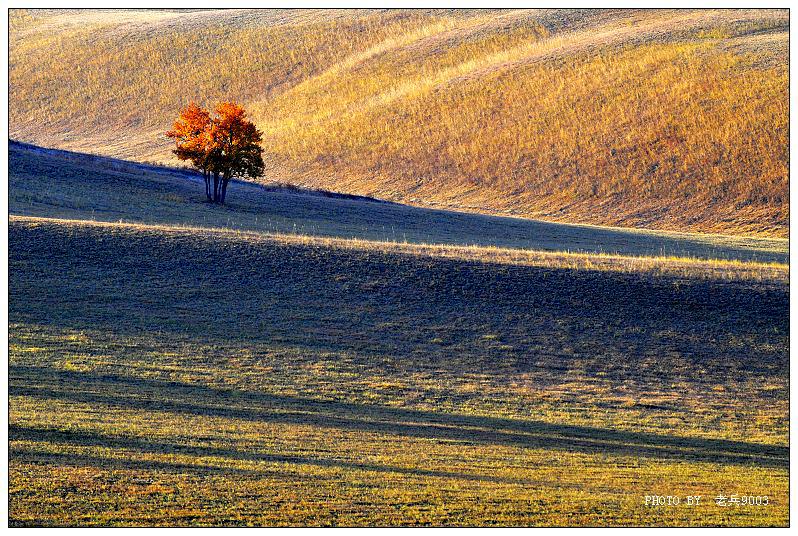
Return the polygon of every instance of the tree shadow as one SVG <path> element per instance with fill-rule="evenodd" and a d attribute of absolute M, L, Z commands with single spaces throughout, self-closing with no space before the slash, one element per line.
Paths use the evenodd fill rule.
<path fill-rule="evenodd" d="M 492 265 L 479 262 L 365 251 L 349 251 L 299 244 L 228 242 L 193 233 L 163 235 L 142 231 L 118 236 L 101 229 L 29 228 L 17 226 L 10 230 L 12 271 L 8 315 L 12 321 L 136 337 L 150 333 L 165 334 L 203 344 L 252 348 L 258 345 L 289 346 L 315 351 L 354 352 L 372 360 L 388 356 L 397 361 L 412 355 L 413 362 L 462 374 L 464 365 L 483 370 L 500 356 L 502 368 L 524 372 L 541 369 L 536 363 L 543 358 L 549 367 L 566 366 L 576 357 L 590 363 L 588 373 L 605 372 L 608 379 L 621 381 L 651 372 L 656 383 L 694 378 L 694 368 L 704 369 L 714 382 L 724 382 L 732 370 L 767 376 L 787 375 L 788 287 L 755 282 L 684 280 L 680 277 L 614 273 L 544 267 Z M 656 367 L 652 372 L 617 357 L 675 353 L 690 367 Z M 497 334 L 495 350 L 479 343 L 479 336 L 488 333 Z M 452 359 L 453 350 L 462 360 Z"/>
<path fill-rule="evenodd" d="M 9 396 L 28 396 L 41 399 L 95 404 L 126 409 L 168 412 L 178 414 L 219 417 L 267 423 L 307 425 L 322 428 L 380 433 L 406 437 L 445 440 L 464 443 L 628 456 L 725 464 L 736 464 L 787 469 L 789 461 L 789 447 L 718 439 L 695 438 L 616 430 L 593 427 L 554 424 L 538 421 L 441 413 L 384 406 L 322 401 L 314 399 L 217 388 L 200 385 L 121 376 L 61 371 L 40 367 L 11 366 L 9 381 Z"/>
<path fill-rule="evenodd" d="M 88 447 L 96 447 L 131 450 L 153 454 L 177 454 L 198 457 L 216 457 L 251 462 L 280 463 L 338 469 L 354 470 L 437 478 L 449 478 L 473 481 L 512 484 L 529 484 L 528 480 L 524 479 L 410 467 L 371 463 L 359 463 L 338 459 L 293 455 L 281 455 L 202 445 L 155 440 L 125 435 L 111 435 L 85 431 L 65 430 L 49 427 L 10 425 L 9 430 L 9 440 L 43 442 Z M 226 467 L 204 463 L 179 463 L 145 460 L 134 460 L 122 457 L 116 458 L 67 453 L 52 453 L 31 449 L 12 447 L 11 458 L 32 458 L 39 462 L 49 462 L 61 465 L 150 470 L 186 473 L 204 473 L 208 472 L 272 478 L 276 477 L 293 481 L 298 478 L 297 473 L 267 469 L 247 469 Z M 306 479 L 304 471 L 301 478 Z M 316 479 L 321 477 L 308 475 Z"/>
<path fill-rule="evenodd" d="M 9 460 L 35 460 L 36 463 L 61 466 L 80 467 L 94 467 L 115 470 L 154 471 L 167 473 L 204 475 L 211 474 L 265 477 L 295 481 L 297 476 L 295 473 L 262 469 L 247 469 L 217 466 L 205 463 L 181 463 L 158 460 L 138 460 L 127 457 L 114 457 L 68 452 L 49 452 L 37 449 L 12 446 L 9 453 Z M 122 448 L 119 441 L 110 436 L 87 434 L 95 437 L 95 441 L 81 441 L 76 438 L 82 434 L 75 432 L 66 432 L 55 429 L 13 426 L 9 427 L 9 440 L 45 441 L 62 444 L 114 448 Z M 171 451 L 160 451 L 147 447 L 147 442 L 142 441 L 137 448 L 129 441 L 127 447 L 143 452 L 164 454 Z M 308 474 L 307 478 L 315 478 Z"/>

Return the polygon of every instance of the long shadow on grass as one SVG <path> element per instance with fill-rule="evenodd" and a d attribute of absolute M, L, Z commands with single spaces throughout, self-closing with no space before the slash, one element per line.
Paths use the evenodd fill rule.
<path fill-rule="evenodd" d="M 570 366 L 576 357 L 588 362 L 586 373 L 605 372 L 608 379 L 623 381 L 646 374 L 660 385 L 695 379 L 696 368 L 706 370 L 704 377 L 719 384 L 736 374 L 774 376 L 788 374 L 789 291 L 786 284 L 687 279 L 527 266 L 512 266 L 369 251 L 351 251 L 308 245 L 221 239 L 199 233 L 164 233 L 44 224 L 39 226 L 14 225 L 9 229 L 11 275 L 8 313 L 11 321 L 112 333 L 124 338 L 153 334 L 164 348 L 174 336 L 209 345 L 267 346 L 288 345 L 310 351 L 358 353 L 372 362 L 388 355 L 454 373 L 495 370 L 497 363 L 518 372 L 539 371 L 539 359 L 553 371 Z M 635 357 L 663 357 L 678 356 L 677 366 L 642 365 Z M 483 335 L 492 336 L 495 344 L 486 345 Z"/>
<path fill-rule="evenodd" d="M 75 446 L 133 450 L 152 454 L 223 458 L 249 462 L 284 463 L 298 465 L 400 474 L 438 478 L 450 478 L 483 482 L 529 484 L 528 480 L 486 475 L 368 463 L 357 463 L 336 459 L 291 455 L 281 455 L 247 451 L 203 445 L 154 440 L 126 435 L 112 435 L 76 430 L 63 430 L 55 428 L 11 425 L 9 429 L 9 440 L 32 441 Z M 196 463 L 175 463 L 147 460 L 134 460 L 123 455 L 115 458 L 72 454 L 42 452 L 34 449 L 22 449 L 12 448 L 11 458 L 24 458 L 56 463 L 60 465 L 70 465 L 178 472 L 205 472 L 228 473 L 260 477 L 275 476 L 287 479 L 296 479 L 298 474 L 264 469 L 244 469 Z"/>
<path fill-rule="evenodd" d="M 538 421 L 439 413 L 374 405 L 323 401 L 305 398 L 215 388 L 206 386 L 114 375 L 69 372 L 40 367 L 10 366 L 9 395 L 28 396 L 46 400 L 56 400 L 138 410 L 239 419 L 257 422 L 307 425 L 324 428 L 393 434 L 406 437 L 427 438 L 467 443 L 550 449 L 576 452 L 613 454 L 730 464 L 747 464 L 768 467 L 787 468 L 789 461 L 788 447 L 715 439 L 691 438 L 578 426 L 552 424 Z"/>
<path fill-rule="evenodd" d="M 150 471 L 185 474 L 192 473 L 200 475 L 215 474 L 279 478 L 292 481 L 297 478 L 295 473 L 262 469 L 256 470 L 211 465 L 203 463 L 181 463 L 156 460 L 137 460 L 125 455 L 114 457 L 63 452 L 54 453 L 32 448 L 11 447 L 9 457 L 13 460 L 29 460 L 50 465 L 80 467 L 101 467 L 106 469 L 123 470 Z M 12 425 L 9 429 L 9 440 L 45 441 L 53 443 L 111 448 L 123 448 L 121 441 L 110 436 L 91 434 L 95 437 L 94 441 L 80 440 L 81 432 L 60 431 L 55 429 L 21 427 Z M 153 448 L 146 448 L 147 442 L 142 440 L 138 447 L 129 442 L 125 448 L 135 448 L 142 452 L 163 454 L 184 452 L 177 446 L 171 450 L 157 450 Z M 314 478 L 304 474 L 302 478 Z M 83 434 L 88 438 L 90 434 Z"/>

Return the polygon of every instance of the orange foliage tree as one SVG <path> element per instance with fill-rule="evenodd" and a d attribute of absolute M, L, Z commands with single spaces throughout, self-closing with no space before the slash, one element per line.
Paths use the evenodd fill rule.
<path fill-rule="evenodd" d="M 216 116 L 212 117 L 209 112 L 192 102 L 181 111 L 171 130 L 165 134 L 175 140 L 176 147 L 173 152 L 180 160 L 188 161 L 203 174 L 207 200 L 217 203 L 224 204 L 229 181 L 236 176 L 248 176 L 254 178 L 262 176 L 264 169 L 262 142 L 262 134 L 253 123 L 248 120 L 244 108 L 234 102 L 222 102 L 216 106 Z"/>
<path fill-rule="evenodd" d="M 212 200 L 210 185 L 210 173 L 212 146 L 211 132 L 212 128 L 212 121 L 209 113 L 193 102 L 182 109 L 171 130 L 165 134 L 175 140 L 176 146 L 174 153 L 179 160 L 191 162 L 193 166 L 202 172 L 205 183 L 205 191 L 208 201 Z"/>

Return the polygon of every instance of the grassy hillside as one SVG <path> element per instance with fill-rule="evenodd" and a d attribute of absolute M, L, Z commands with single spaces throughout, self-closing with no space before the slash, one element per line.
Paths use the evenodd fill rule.
<path fill-rule="evenodd" d="M 434 204 L 481 212 L 500 212 L 562 221 L 784 237 L 788 226 L 787 172 L 788 98 L 787 48 L 789 28 L 788 11 L 600 11 L 578 10 L 472 11 L 384 11 L 28 12 L 12 10 L 10 40 L 10 136 L 43 145 L 150 161 L 168 161 L 169 143 L 161 136 L 179 107 L 191 98 L 206 102 L 229 97 L 244 101 L 265 133 L 271 179 L 418 204 Z"/>
<path fill-rule="evenodd" d="M 520 265 L 415 255 L 372 248 L 358 250 L 229 232 L 12 219 L 10 226 L 10 513 L 12 525 L 93 524 L 550 525 L 611 524 L 780 525 L 787 524 L 788 448 L 787 282 L 733 281 Z M 699 508 L 644 508 L 644 494 L 702 494 L 707 502 Z M 721 493 L 769 496 L 768 507 L 717 507 L 711 498 Z"/>
<path fill-rule="evenodd" d="M 219 207 L 204 203 L 200 177 L 177 170 L 137 165 L 131 162 L 11 143 L 9 147 L 9 208 L 12 215 L 95 221 L 155 224 L 364 240 L 374 242 L 468 246 L 479 246 L 479 255 L 510 253 L 527 257 L 541 251 L 590 254 L 591 262 L 599 262 L 595 254 L 620 255 L 624 263 L 653 262 L 662 266 L 664 259 L 631 261 L 630 257 L 675 257 L 676 264 L 692 259 L 723 260 L 788 264 L 788 240 L 782 239 L 746 238 L 733 236 L 645 231 L 564 224 L 409 207 L 392 203 L 328 197 L 322 192 L 288 190 L 241 182 L 232 184 L 227 206 Z"/>
<path fill-rule="evenodd" d="M 754 257 L 786 262 L 786 241 L 607 229 L 457 213 L 234 184 L 227 208 L 203 204 L 201 184 L 184 172 L 10 144 L 9 253 L 9 518 L 16 525 L 788 525 L 789 295 L 787 265 L 752 262 Z M 701 507 L 646 508 L 645 494 L 703 495 Z M 768 505 L 718 507 L 712 499 L 719 495 L 768 496 Z M 661 248 L 707 258 L 647 257 Z"/>

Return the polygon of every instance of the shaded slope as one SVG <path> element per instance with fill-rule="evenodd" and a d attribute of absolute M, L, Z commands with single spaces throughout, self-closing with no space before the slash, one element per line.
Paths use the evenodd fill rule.
<path fill-rule="evenodd" d="M 288 192 L 251 183 L 237 182 L 231 187 L 228 206 L 220 207 L 205 203 L 199 176 L 181 170 L 153 167 L 107 158 L 39 148 L 13 142 L 9 146 L 9 172 L 12 185 L 9 198 L 10 214 L 16 215 L 114 222 L 118 221 L 351 238 L 388 242 L 491 246 L 537 250 L 597 253 L 616 253 L 629 256 L 672 256 L 787 263 L 787 240 L 643 231 L 552 223 L 516 218 L 489 216 L 419 208 L 374 201 L 328 197 L 319 192 Z"/>

